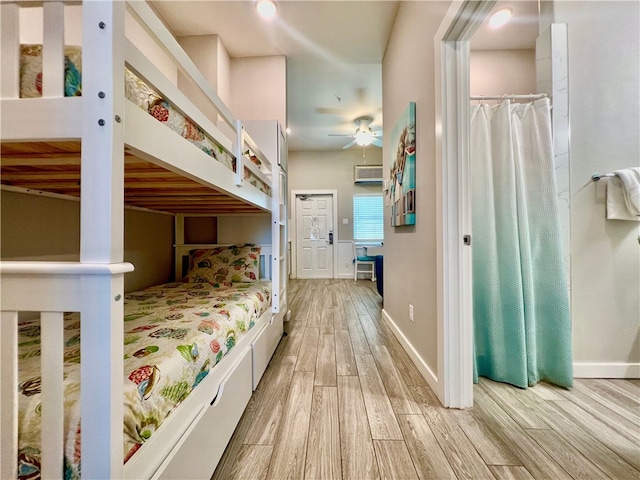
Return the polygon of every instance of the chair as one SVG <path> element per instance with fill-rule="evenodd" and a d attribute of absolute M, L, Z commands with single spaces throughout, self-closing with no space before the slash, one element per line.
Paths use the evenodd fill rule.
<path fill-rule="evenodd" d="M 362 245 L 357 245 L 354 241 L 353 245 L 354 267 L 354 281 L 357 281 L 359 273 L 364 273 L 371 276 L 371 281 L 376 281 L 375 272 L 375 257 L 367 255 L 366 246 Z"/>

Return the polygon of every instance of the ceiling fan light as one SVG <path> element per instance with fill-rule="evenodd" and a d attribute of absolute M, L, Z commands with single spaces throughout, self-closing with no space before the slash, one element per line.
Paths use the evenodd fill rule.
<path fill-rule="evenodd" d="M 267 20 L 272 19 L 276 15 L 277 9 L 275 2 L 271 0 L 258 0 L 256 4 L 256 8 L 258 12 L 261 17 Z"/>
<path fill-rule="evenodd" d="M 355 138 L 356 143 L 361 146 L 365 147 L 371 144 L 373 140 L 373 136 L 371 132 L 369 131 L 358 130 L 356 133 Z"/>

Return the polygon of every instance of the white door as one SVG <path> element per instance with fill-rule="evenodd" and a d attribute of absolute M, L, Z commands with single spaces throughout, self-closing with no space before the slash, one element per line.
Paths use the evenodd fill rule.
<path fill-rule="evenodd" d="M 333 195 L 321 194 L 323 195 L 302 195 L 296 196 L 296 270 L 297 278 L 307 279 L 312 278 L 333 278 L 334 253 L 333 236 L 334 229 L 333 212 Z"/>

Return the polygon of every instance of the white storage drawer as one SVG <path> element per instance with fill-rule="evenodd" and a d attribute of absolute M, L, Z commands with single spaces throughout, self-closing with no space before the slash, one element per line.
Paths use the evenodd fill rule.
<path fill-rule="evenodd" d="M 272 316 L 270 321 L 257 336 L 252 345 L 253 353 L 253 389 L 255 390 L 283 334 L 283 314 L 279 313 Z"/>
<path fill-rule="evenodd" d="M 252 348 L 245 347 L 245 351 L 233 368 L 221 383 L 215 401 L 209 406 L 204 407 L 203 412 L 193 423 L 187 432 L 188 436 L 179 447 L 172 459 L 160 476 L 163 479 L 207 479 L 211 477 L 237 425 L 252 394 Z"/>

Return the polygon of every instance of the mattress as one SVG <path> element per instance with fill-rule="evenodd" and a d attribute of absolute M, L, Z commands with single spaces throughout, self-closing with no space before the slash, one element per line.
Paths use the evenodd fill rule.
<path fill-rule="evenodd" d="M 156 91 L 140 79 L 129 70 L 125 68 L 125 97 L 196 146 L 201 150 L 235 172 L 235 159 L 191 120 L 183 115 L 177 108 Z M 42 45 L 21 45 L 20 68 L 20 97 L 26 98 L 42 97 Z M 82 96 L 82 56 L 80 47 L 65 46 L 64 96 Z M 266 194 L 270 195 L 270 188 L 251 171 L 245 167 L 243 176 L 246 181 Z M 259 160 L 250 155 L 253 163 L 260 166 Z"/>
<path fill-rule="evenodd" d="M 271 304 L 271 290 L 269 282 L 254 282 L 215 287 L 208 283 L 171 283 L 153 287 L 125 296 L 124 337 L 124 463 L 148 440 L 167 417 L 207 375 L 210 371 L 254 325 Z M 39 320 L 26 320 L 19 322 L 19 479 L 30 479 L 40 476 L 40 325 Z M 78 313 L 67 313 L 64 320 L 65 461 L 65 478 L 78 478 L 80 462 L 80 319 Z"/>

